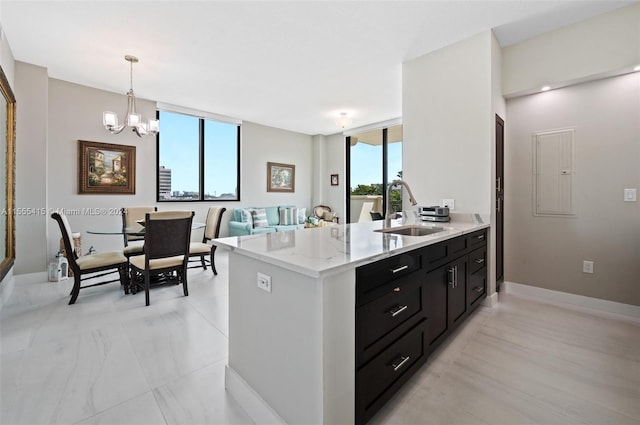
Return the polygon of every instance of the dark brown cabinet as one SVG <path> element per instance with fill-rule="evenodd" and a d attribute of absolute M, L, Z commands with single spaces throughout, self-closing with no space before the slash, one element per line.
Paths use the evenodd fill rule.
<path fill-rule="evenodd" d="M 479 304 L 486 294 L 486 229 L 454 238 L 357 268 L 356 273 L 356 310 L 355 349 L 356 353 L 355 424 L 365 424 L 426 361 L 427 357 L 468 315 Z"/>

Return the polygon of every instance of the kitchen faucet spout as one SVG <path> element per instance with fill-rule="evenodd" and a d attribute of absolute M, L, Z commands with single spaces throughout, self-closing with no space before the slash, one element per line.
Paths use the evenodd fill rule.
<path fill-rule="evenodd" d="M 398 179 L 392 181 L 388 186 L 387 190 L 386 201 L 385 223 L 385 227 L 390 227 L 391 223 L 391 216 L 393 213 L 391 210 L 390 196 L 392 186 L 400 186 L 398 185 L 404 186 L 407 190 L 409 197 L 410 202 L 415 206 L 417 203 L 408 184 L 402 180 Z"/>

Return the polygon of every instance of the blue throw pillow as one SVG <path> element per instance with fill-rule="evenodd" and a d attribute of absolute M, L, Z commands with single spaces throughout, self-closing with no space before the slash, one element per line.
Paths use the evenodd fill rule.
<path fill-rule="evenodd" d="M 253 220 L 252 216 L 251 211 L 250 209 L 242 209 L 241 208 L 240 213 L 241 222 L 246 223 L 250 223 L 252 228 L 253 226 Z"/>

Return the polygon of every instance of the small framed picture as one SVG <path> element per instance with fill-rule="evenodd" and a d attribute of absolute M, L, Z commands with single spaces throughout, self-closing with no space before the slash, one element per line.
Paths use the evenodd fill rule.
<path fill-rule="evenodd" d="M 339 185 L 339 175 L 337 174 L 331 174 L 331 179 L 330 177 L 331 184 L 332 186 L 336 186 Z"/>

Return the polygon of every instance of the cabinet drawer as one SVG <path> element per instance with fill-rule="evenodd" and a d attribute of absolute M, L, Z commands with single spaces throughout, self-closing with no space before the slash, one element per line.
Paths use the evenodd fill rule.
<path fill-rule="evenodd" d="M 372 344 L 415 315 L 424 311 L 423 300 L 423 287 L 418 280 L 410 276 L 395 281 L 395 285 L 384 285 L 388 293 L 358 308 L 356 312 L 356 346 L 358 350 L 365 351 Z"/>
<path fill-rule="evenodd" d="M 486 255 L 487 253 L 486 246 L 485 246 L 471 252 L 469 255 L 469 269 L 470 273 L 474 273 L 482 268 L 486 266 Z"/>
<path fill-rule="evenodd" d="M 408 372 L 413 370 L 412 366 L 418 362 L 422 363 L 426 360 L 427 352 L 425 345 L 426 335 L 425 329 L 427 320 L 423 320 L 368 363 L 357 372 L 356 398 L 359 412 L 368 412 L 383 395 L 384 400 L 390 398 L 394 391 L 385 392 Z"/>
<path fill-rule="evenodd" d="M 470 307 L 485 295 L 486 291 L 486 268 L 468 276 L 470 277 L 467 286 L 467 299 Z"/>
<path fill-rule="evenodd" d="M 361 305 L 386 293 L 385 289 L 379 287 L 389 282 L 409 274 L 421 268 L 421 257 L 417 251 L 413 251 L 406 253 L 397 255 L 374 263 L 356 268 L 356 300 L 357 305 Z"/>
<path fill-rule="evenodd" d="M 449 251 L 448 240 L 424 247 L 421 252 L 422 254 L 423 269 L 427 272 L 438 267 L 443 264 L 447 263 L 449 256 Z"/>
<path fill-rule="evenodd" d="M 478 231 L 471 233 L 466 236 L 468 243 L 468 248 L 473 249 L 479 247 L 482 245 L 486 245 L 487 241 L 487 229 L 483 229 Z"/>
<path fill-rule="evenodd" d="M 449 253 L 452 259 L 458 254 L 464 254 L 469 246 L 469 240 L 463 236 L 459 236 L 451 239 L 447 241 L 449 248 Z"/>

